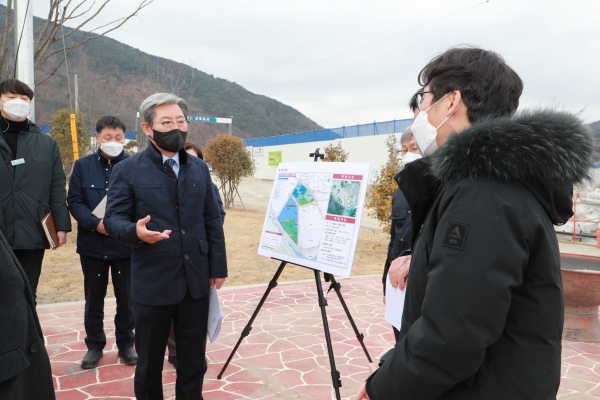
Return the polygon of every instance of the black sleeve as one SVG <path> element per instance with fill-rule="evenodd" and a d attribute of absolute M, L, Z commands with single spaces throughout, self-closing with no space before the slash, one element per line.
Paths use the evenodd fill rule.
<path fill-rule="evenodd" d="M 50 194 L 50 206 L 55 225 L 56 230 L 70 232 L 71 230 L 71 222 L 69 212 L 66 201 L 66 178 L 64 173 L 62 160 L 58 146 L 54 138 L 52 141 L 52 168 Z"/>
<path fill-rule="evenodd" d="M 107 197 L 107 202 L 104 220 L 105 230 L 114 238 L 123 243 L 133 246 L 139 246 L 143 244 L 137 236 L 136 223 L 134 220 L 135 198 L 135 194 L 127 178 L 126 173 L 122 168 L 123 164 L 119 163 L 114 168 L 111 175 Z"/>
<path fill-rule="evenodd" d="M 444 207 L 437 215 L 438 221 L 428 263 L 418 264 L 417 258 L 427 256 L 421 242 L 413 254 L 413 264 L 428 268 L 426 289 L 420 316 L 410 327 L 407 333 L 397 345 L 391 358 L 368 380 L 367 391 L 371 400 L 406 399 L 437 399 L 454 386 L 474 375 L 483 361 L 486 349 L 498 340 L 501 335 L 511 303 L 511 290 L 522 283 L 522 275 L 528 260 L 528 244 L 530 233 L 517 208 L 490 187 L 472 184 L 457 189 L 448 200 L 442 199 Z M 448 232 L 454 229 L 459 224 L 465 240 L 456 246 L 448 246 Z"/>
<path fill-rule="evenodd" d="M 226 254 L 222 215 L 220 210 L 214 185 L 211 179 L 210 173 L 206 164 L 202 163 L 202 167 L 204 171 L 207 183 L 206 198 L 204 204 L 204 218 L 205 228 L 209 245 L 208 262 L 209 260 L 209 278 L 226 278 L 228 273 L 227 268 Z"/>

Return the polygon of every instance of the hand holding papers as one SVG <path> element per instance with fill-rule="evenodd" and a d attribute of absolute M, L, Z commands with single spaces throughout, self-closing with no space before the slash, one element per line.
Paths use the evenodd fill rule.
<path fill-rule="evenodd" d="M 405 291 L 399 288 L 395 288 L 391 285 L 389 274 L 386 280 L 386 293 L 385 316 L 385 320 L 393 325 L 396 329 L 400 330 L 401 326 L 404 303 L 405 295 Z"/>
<path fill-rule="evenodd" d="M 103 218 L 105 214 L 107 201 L 107 196 L 104 196 L 104 197 L 92 212 L 92 214 L 98 218 Z"/>
<path fill-rule="evenodd" d="M 212 343 L 218 338 L 220 331 L 222 322 L 224 318 L 224 315 L 222 311 L 218 297 L 216 285 L 210 290 L 209 297 L 209 306 L 208 321 L 207 332 L 209 339 L 210 343 Z"/>

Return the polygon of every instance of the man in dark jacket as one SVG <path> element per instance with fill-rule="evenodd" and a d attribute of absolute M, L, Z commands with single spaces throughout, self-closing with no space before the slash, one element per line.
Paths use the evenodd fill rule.
<path fill-rule="evenodd" d="M 163 399 L 162 372 L 166 345 L 172 319 L 178 349 L 176 395 L 178 399 L 202 399 L 202 383 L 206 369 L 204 362 L 210 288 L 214 285 L 219 288 L 227 276 L 225 244 L 221 218 L 207 165 L 200 158 L 189 156 L 183 149 L 188 130 L 186 102 L 173 94 L 159 93 L 148 97 L 139 108 L 143 120 L 141 127 L 151 142 L 144 151 L 119 163 L 114 169 L 109 186 L 107 209 L 104 222 L 108 233 L 120 241 L 132 246 L 131 282 L 135 324 L 135 346 L 139 356 L 134 382 L 135 394 L 138 399 Z"/>
<path fill-rule="evenodd" d="M 523 84 L 520 79 L 498 54 L 475 48 L 454 48 L 433 59 L 420 73 L 421 92 L 418 111 L 412 128 L 421 149 L 426 155 L 435 151 L 429 171 L 437 182 L 439 193 L 426 208 L 427 214 L 412 253 L 400 341 L 380 369 L 370 376 L 359 397 L 374 400 L 401 399 L 555 399 L 560 383 L 563 298 L 558 245 L 553 225 L 566 222 L 572 214 L 572 186 L 587 176 L 592 148 L 591 135 L 578 118 L 570 114 L 551 111 L 531 112 L 509 119 L 517 107 Z M 420 205 L 419 193 L 404 192 L 410 204 Z M 419 176 L 409 175 L 411 167 L 400 175 L 408 182 L 418 182 Z"/>
<path fill-rule="evenodd" d="M 30 112 L 30 103 L 34 95 L 33 91 L 23 82 L 13 79 L 9 79 L 0 83 L 0 129 L 0 229 L 26 273 L 35 299 L 45 249 L 50 247 L 40 222 L 48 212 L 52 213 L 59 240 L 58 247 L 66 243 L 66 234 L 72 229 L 66 202 L 65 176 L 60 152 L 56 141 L 51 137 L 41 132 L 38 127 L 27 118 Z"/>
<path fill-rule="evenodd" d="M 106 337 L 103 329 L 104 311 L 104 302 L 110 272 L 117 306 L 114 320 L 118 356 L 122 358 L 127 365 L 134 365 L 137 361 L 137 355 L 134 347 L 134 326 L 130 279 L 131 247 L 108 236 L 103 223 L 103 209 L 92 213 L 106 196 L 112 170 L 117 164 L 128 157 L 124 150 L 126 125 L 114 116 L 106 116 L 99 119 L 96 125 L 96 142 L 99 147 L 97 152 L 76 161 L 70 180 L 68 196 L 68 206 L 71 213 L 78 223 L 77 248 L 84 276 L 84 290 L 86 302 L 84 318 L 86 333 L 85 341 L 88 351 L 82 361 L 81 367 L 85 369 L 95 368 L 103 355 L 102 351 L 106 344 Z"/>
<path fill-rule="evenodd" d="M 174 334 L 174 327 L 172 322 L 168 340 L 168 354 L 167 361 L 173 365 L 175 369 L 177 369 L 176 342 Z M 198 157 L 203 160 L 203 154 L 200 148 L 196 145 L 187 141 L 184 145 L 184 149 L 190 156 Z M 222 224 L 224 224 L 226 213 L 223 208 L 223 204 L 219 192 L 218 187 L 213 183 L 213 188 L 214 192 L 218 205 L 221 217 Z"/>
<path fill-rule="evenodd" d="M 35 307 L 35 303 L 32 294 L 26 275 L 1 232 L 0 233 L 0 399 L 21 400 L 55 400 L 55 395 L 49 358 L 44 344 L 44 340 Z"/>
<path fill-rule="evenodd" d="M 401 261 L 401 256 L 410 251 L 411 247 L 411 229 L 412 225 L 411 211 L 404 195 L 399 187 L 394 194 L 392 201 L 392 211 L 390 217 L 391 222 L 390 233 L 390 240 L 382 279 L 384 294 L 385 297 L 386 282 L 388 273 L 390 266 Z M 410 126 L 405 129 L 400 138 L 402 162 L 403 168 L 413 161 L 421 158 L 420 152 Z M 393 326 L 394 335 L 397 342 L 399 339 L 399 331 Z M 400 171 L 393 179 L 397 182 L 400 175 Z M 404 284 L 399 288 L 404 291 Z"/>

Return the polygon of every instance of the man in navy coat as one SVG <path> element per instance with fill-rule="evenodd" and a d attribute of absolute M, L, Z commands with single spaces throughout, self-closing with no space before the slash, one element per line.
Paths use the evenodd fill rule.
<path fill-rule="evenodd" d="M 130 278 L 131 247 L 108 236 L 103 223 L 103 214 L 97 211 L 95 216 L 93 211 L 107 194 L 110 177 L 115 166 L 129 156 L 124 152 L 125 132 L 125 124 L 114 116 L 106 116 L 99 119 L 96 125 L 96 140 L 99 147 L 97 152 L 89 155 L 75 162 L 69 185 L 68 198 L 68 206 L 72 216 L 78 221 L 77 252 L 80 256 L 84 280 L 84 291 L 86 301 L 84 319 L 86 334 L 85 342 L 88 350 L 82 361 L 81 367 L 85 369 L 95 368 L 103 355 L 102 351 L 106 344 L 106 337 L 103 330 L 104 304 L 110 270 L 117 307 L 114 321 L 116 330 L 115 334 L 119 357 L 123 358 L 125 364 L 135 365 L 138 357 L 134 348 L 134 325 Z"/>
<path fill-rule="evenodd" d="M 162 374 L 165 351 L 172 320 L 178 347 L 178 370 L 176 385 L 176 399 L 202 399 L 202 383 L 206 368 L 204 364 L 210 288 L 214 285 L 219 289 L 227 276 L 227 268 L 224 235 L 218 206 L 207 165 L 197 157 L 189 157 L 183 148 L 187 135 L 187 106 L 184 100 L 172 94 L 158 93 L 147 98 L 141 105 L 142 129 L 151 142 L 143 152 L 120 162 L 114 169 L 109 186 L 107 208 L 104 223 L 106 230 L 112 237 L 132 246 L 131 282 L 135 324 L 135 346 L 139 356 L 134 386 L 137 399 L 163 399 Z"/>

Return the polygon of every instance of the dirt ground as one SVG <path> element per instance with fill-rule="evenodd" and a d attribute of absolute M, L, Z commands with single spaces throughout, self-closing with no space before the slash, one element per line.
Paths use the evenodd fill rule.
<path fill-rule="evenodd" d="M 224 286 L 233 286 L 269 283 L 280 262 L 257 254 L 265 212 L 237 207 L 228 210 L 225 225 L 225 231 L 228 261 L 229 276 Z M 41 304 L 84 300 L 83 287 L 83 277 L 75 244 L 76 234 L 76 223 L 73 219 L 73 231 L 68 235 L 67 244 L 59 249 L 46 251 L 38 289 L 38 303 Z M 351 275 L 361 275 L 382 274 L 389 236 L 376 229 L 367 229 L 363 227 L 360 232 Z M 311 270 L 295 266 L 288 266 L 284 271 L 279 281 L 282 282 L 315 278 Z M 110 285 L 106 297 L 113 297 L 112 289 Z"/>

